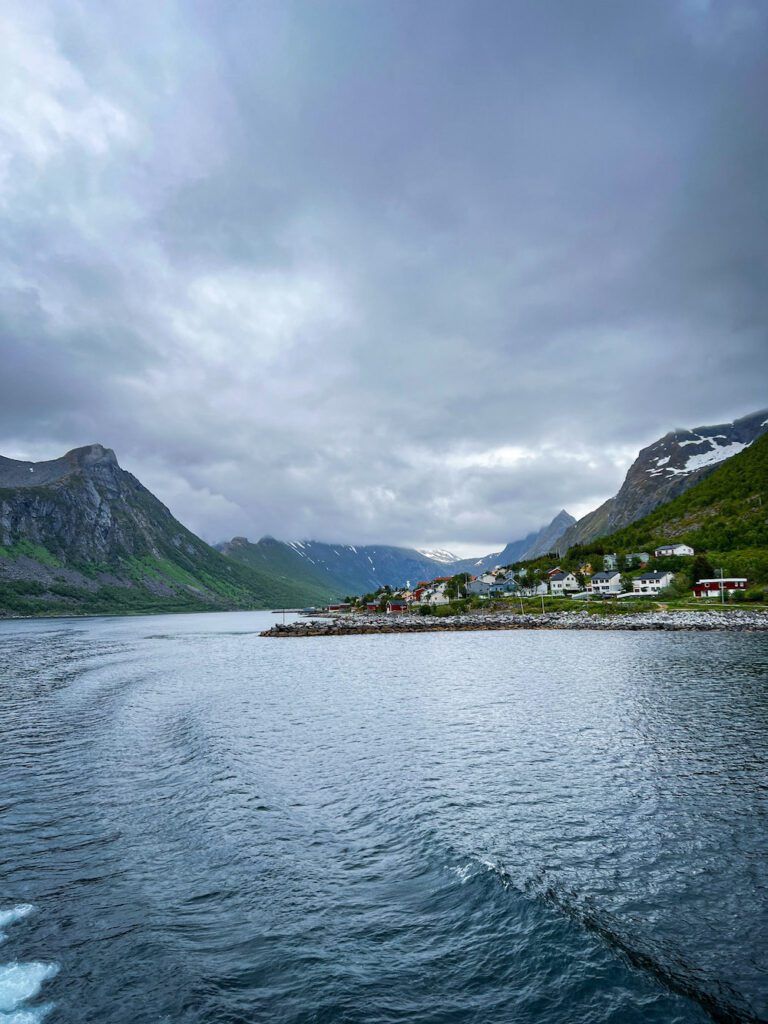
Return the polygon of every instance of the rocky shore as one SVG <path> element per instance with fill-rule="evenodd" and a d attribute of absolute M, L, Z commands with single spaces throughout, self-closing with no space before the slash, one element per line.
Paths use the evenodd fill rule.
<path fill-rule="evenodd" d="M 345 635 L 524 629 L 705 631 L 720 630 L 753 632 L 768 631 L 768 611 L 733 610 L 724 611 L 707 610 L 697 611 L 644 612 L 610 616 L 590 614 L 586 610 L 537 614 L 479 613 L 444 617 L 401 615 L 340 615 L 285 624 L 279 623 L 259 635 L 267 637 L 341 636 Z"/>

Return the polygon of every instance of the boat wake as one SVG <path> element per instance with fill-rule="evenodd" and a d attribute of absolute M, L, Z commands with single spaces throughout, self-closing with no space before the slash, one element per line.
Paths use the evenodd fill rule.
<path fill-rule="evenodd" d="M 501 862 L 481 858 L 477 863 L 490 872 L 503 887 L 545 903 L 597 937 L 605 946 L 617 953 L 634 968 L 652 976 L 669 990 L 692 1000 L 702 1007 L 717 1024 L 766 1024 L 765 1019 L 759 1016 L 739 992 L 723 982 L 706 977 L 677 953 L 660 942 L 627 934 L 625 926 L 611 915 L 595 907 L 590 899 L 562 889 L 544 873 L 519 884 Z M 460 876 L 463 882 L 467 875 L 462 869 Z"/>
<path fill-rule="evenodd" d="M 52 1003 L 29 1005 L 37 997 L 46 981 L 50 980 L 58 971 L 58 966 L 52 963 L 34 962 L 22 963 L 14 961 L 0 965 L 0 1024 L 39 1024 L 53 1007 Z M 0 912 L 0 943 L 5 941 L 7 937 L 5 929 L 30 915 L 34 909 L 30 904 L 21 904 L 13 908 Z"/>

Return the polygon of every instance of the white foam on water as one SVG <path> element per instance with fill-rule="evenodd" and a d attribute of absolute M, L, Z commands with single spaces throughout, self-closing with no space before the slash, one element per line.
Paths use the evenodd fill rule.
<path fill-rule="evenodd" d="M 33 1008 L 22 1009 L 8 1014 L 0 1013 L 0 1024 L 40 1024 L 53 1007 L 53 1003 L 49 1003 Z"/>
<path fill-rule="evenodd" d="M 0 966 L 0 1013 L 17 1010 L 24 1003 L 38 995 L 44 983 L 55 975 L 59 969 L 56 965 L 38 962 L 22 963 L 14 962 Z"/>
<path fill-rule="evenodd" d="M 36 1006 L 23 1005 L 37 997 L 43 985 L 58 972 L 58 965 L 53 963 L 31 962 L 27 963 L 11 962 L 0 965 L 0 1024 L 40 1024 L 52 1008 L 53 1004 L 49 1003 Z M 21 904 L 13 908 L 0 912 L 0 942 L 7 938 L 2 929 L 30 915 L 34 909 L 33 905 Z"/>
<path fill-rule="evenodd" d="M 28 916 L 34 911 L 34 907 L 29 904 L 21 904 L 9 910 L 0 911 L 0 943 L 4 942 L 7 937 L 5 933 L 5 929 L 12 924 Z"/>

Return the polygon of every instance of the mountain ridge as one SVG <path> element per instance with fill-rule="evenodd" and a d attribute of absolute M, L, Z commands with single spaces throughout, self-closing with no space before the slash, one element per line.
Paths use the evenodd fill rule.
<path fill-rule="evenodd" d="M 654 509 L 680 495 L 710 474 L 726 460 L 743 451 L 768 429 L 768 407 L 727 423 L 672 430 L 641 450 L 629 469 L 617 494 L 583 517 L 562 534 L 557 543 L 557 550 L 562 553 L 575 544 L 585 544 L 600 536 L 610 534 L 649 514 Z"/>

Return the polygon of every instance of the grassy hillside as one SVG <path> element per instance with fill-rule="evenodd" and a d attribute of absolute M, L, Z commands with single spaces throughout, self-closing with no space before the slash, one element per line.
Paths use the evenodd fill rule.
<path fill-rule="evenodd" d="M 300 596 L 295 603 L 303 605 L 320 605 L 345 596 L 350 590 L 348 583 L 335 577 L 321 566 L 316 566 L 298 554 L 293 548 L 270 537 L 266 537 L 253 544 L 244 538 L 235 538 L 226 544 L 220 545 L 219 549 L 228 559 L 293 587 Z"/>
<path fill-rule="evenodd" d="M 306 594 L 301 586 L 231 561 L 201 542 L 192 565 L 192 558 L 152 555 L 118 559 L 111 563 L 64 563 L 45 547 L 23 541 L 10 546 L 0 546 L 0 615 L 81 614 L 113 614 L 294 607 L 301 604 Z"/>

